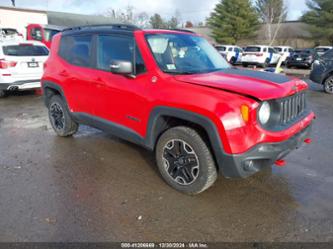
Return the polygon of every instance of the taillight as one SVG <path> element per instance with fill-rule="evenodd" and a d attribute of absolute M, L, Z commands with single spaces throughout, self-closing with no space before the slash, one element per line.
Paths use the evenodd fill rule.
<path fill-rule="evenodd" d="M 17 62 L 11 61 L 7 61 L 4 59 L 0 59 L 0 69 L 6 69 L 11 67 L 15 67 L 17 64 Z"/>

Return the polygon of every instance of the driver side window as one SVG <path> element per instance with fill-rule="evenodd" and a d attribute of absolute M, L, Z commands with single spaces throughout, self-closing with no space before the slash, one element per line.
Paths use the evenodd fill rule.
<path fill-rule="evenodd" d="M 110 70 L 110 66 L 112 63 L 112 61 L 118 60 L 125 61 L 129 61 L 133 62 L 134 56 L 134 45 L 135 47 L 135 56 L 136 54 L 135 63 L 135 73 L 138 74 L 144 73 L 146 70 L 143 60 L 138 48 L 135 45 L 133 38 L 129 37 L 121 36 L 102 35 L 98 37 L 97 44 L 97 68 L 108 71 Z"/>

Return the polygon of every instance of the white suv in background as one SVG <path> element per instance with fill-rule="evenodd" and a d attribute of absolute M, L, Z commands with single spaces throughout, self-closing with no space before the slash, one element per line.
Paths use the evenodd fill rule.
<path fill-rule="evenodd" d="M 219 51 L 219 52 L 226 60 L 232 64 L 236 64 L 241 63 L 241 61 L 243 53 L 243 49 L 237 46 L 231 45 L 218 45 L 214 47 Z"/>
<path fill-rule="evenodd" d="M 40 82 L 43 72 L 43 65 L 48 57 L 49 51 L 45 45 L 36 41 L 28 41 L 22 42 L 13 40 L 15 41 L 0 41 L 0 97 L 4 96 L 6 91 L 23 90 L 27 90 L 36 88 L 40 88 Z"/>
<path fill-rule="evenodd" d="M 242 60 L 242 64 L 245 68 L 246 67 L 250 65 L 254 65 L 259 66 L 266 67 L 273 64 L 277 64 L 280 58 L 280 54 L 272 47 L 268 46 L 256 45 L 252 45 L 254 46 L 247 46 L 244 51 L 243 53 Z"/>
<path fill-rule="evenodd" d="M 280 54 L 280 55 L 283 59 L 282 63 L 285 63 L 287 59 L 291 56 L 294 50 L 294 48 L 287 46 L 277 46 L 273 48 Z"/>

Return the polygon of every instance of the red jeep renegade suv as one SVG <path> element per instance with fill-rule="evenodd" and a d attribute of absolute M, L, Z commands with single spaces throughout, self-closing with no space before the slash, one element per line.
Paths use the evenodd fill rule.
<path fill-rule="evenodd" d="M 306 98 L 307 84 L 303 81 L 276 74 L 237 69 L 230 66 L 216 50 L 204 39 L 198 35 L 190 32 L 177 30 L 142 30 L 134 26 L 126 25 L 106 25 L 71 28 L 55 35 L 52 43 L 51 54 L 45 65 L 45 71 L 42 81 L 45 103 L 49 111 L 50 121 L 56 133 L 61 136 L 70 136 L 77 132 L 79 124 L 90 125 L 155 151 L 158 168 L 166 182 L 179 191 L 190 194 L 196 194 L 202 192 L 213 184 L 219 173 L 228 178 L 239 177 L 247 177 L 283 158 L 291 151 L 301 145 L 308 137 L 314 115 L 307 107 Z"/>

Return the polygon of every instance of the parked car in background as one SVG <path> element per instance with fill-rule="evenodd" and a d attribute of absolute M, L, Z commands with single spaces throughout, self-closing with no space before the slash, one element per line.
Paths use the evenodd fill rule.
<path fill-rule="evenodd" d="M 313 68 L 310 75 L 310 78 L 313 82 L 324 85 L 325 92 L 332 94 L 333 94 L 333 50 L 329 50 L 329 51 L 319 58 L 313 63 Z"/>
<path fill-rule="evenodd" d="M 240 63 L 241 63 L 242 56 L 243 52 L 242 48 L 232 45 L 217 45 L 216 48 L 224 57 L 228 62 L 234 65 Z"/>
<path fill-rule="evenodd" d="M 294 48 L 287 46 L 277 46 L 273 48 L 279 53 L 282 58 L 284 58 L 282 62 L 283 63 L 285 63 L 291 55 L 293 53 L 294 49 Z"/>
<path fill-rule="evenodd" d="M 19 33 L 16 29 L 10 28 L 0 28 L 0 41 L 7 40 L 19 40 L 17 39 L 23 40 L 23 35 Z"/>
<path fill-rule="evenodd" d="M 140 145 L 154 152 L 158 168 L 165 181 L 174 188 L 186 194 L 197 194 L 209 188 L 215 181 L 219 173 L 229 178 L 240 177 L 248 177 L 275 163 L 281 164 L 284 157 L 305 142 L 309 135 L 314 114 L 306 103 L 306 92 L 309 86 L 303 81 L 282 75 L 235 68 L 231 67 L 212 45 L 201 36 L 186 31 L 164 30 L 142 30 L 134 26 L 121 24 L 117 25 L 93 26 L 68 29 L 54 36 L 52 50 L 46 64 L 42 82 L 45 104 L 48 109 L 50 122 L 56 134 L 63 137 L 71 136 L 78 131 L 79 124 L 86 124 L 114 134 L 124 139 Z"/>
<path fill-rule="evenodd" d="M 14 40 L 12 41 L 6 41 L 0 42 L 0 97 L 3 97 L 7 91 L 22 90 L 27 90 L 36 88 L 40 88 L 40 82 L 43 72 L 43 65 L 47 58 L 49 53 L 48 49 L 43 43 L 32 41 L 23 42 Z"/>
<path fill-rule="evenodd" d="M 58 33 L 66 27 L 51 25 L 50 25 L 30 24 L 29 24 L 26 29 L 27 29 L 27 33 L 26 38 L 28 40 L 32 40 L 39 41 L 43 43 L 49 48 L 51 47 L 51 42 L 54 35 Z"/>
<path fill-rule="evenodd" d="M 315 51 L 318 55 L 318 56 L 322 56 L 323 55 L 328 51 L 332 49 L 333 49 L 333 47 L 331 46 L 319 46 L 314 49 Z"/>
<path fill-rule="evenodd" d="M 252 45 L 254 46 L 250 46 L 246 47 L 243 53 L 242 60 L 242 64 L 245 68 L 246 67 L 250 65 L 255 65 L 260 66 L 265 68 L 271 65 L 277 64 L 280 58 L 280 54 L 272 47 L 268 46 L 256 45 Z"/>
<path fill-rule="evenodd" d="M 296 50 L 295 50 L 286 62 L 287 69 L 288 68 L 311 68 L 311 67 L 313 63 L 318 57 L 318 56 L 314 49 L 298 49 Z"/>

